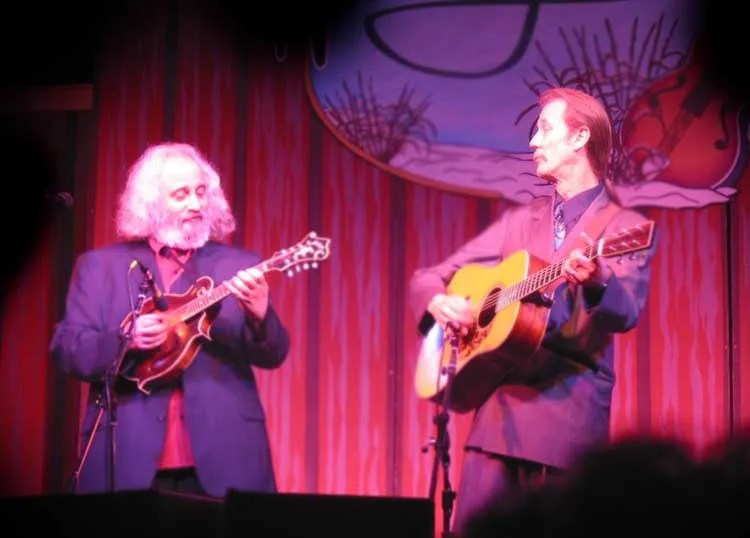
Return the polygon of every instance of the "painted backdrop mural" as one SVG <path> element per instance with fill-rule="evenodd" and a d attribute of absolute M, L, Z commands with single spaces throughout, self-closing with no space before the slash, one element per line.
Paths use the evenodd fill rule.
<path fill-rule="evenodd" d="M 355 151 L 392 173 L 440 188 L 523 202 L 552 191 L 535 176 L 528 144 L 537 115 L 536 96 L 548 86 L 575 86 L 596 95 L 605 103 L 617 131 L 610 178 L 625 206 L 698 207 L 730 200 L 745 167 L 747 154 L 747 114 L 720 84 L 707 75 L 696 11 L 691 0 L 641 0 L 558 2 L 531 1 L 489 2 L 417 2 L 410 0 L 356 1 L 345 21 L 330 32 L 324 56 L 310 56 L 308 88 L 314 105 L 325 124 Z"/>

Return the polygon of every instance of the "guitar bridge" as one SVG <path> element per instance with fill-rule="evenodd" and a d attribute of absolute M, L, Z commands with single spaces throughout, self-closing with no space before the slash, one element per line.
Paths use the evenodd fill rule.
<path fill-rule="evenodd" d="M 468 356 L 474 354 L 475 352 L 486 338 L 489 331 L 489 327 L 483 327 L 475 326 L 470 328 L 467 334 L 459 337 L 459 341 L 458 343 L 460 350 L 460 354 L 463 356 Z"/>

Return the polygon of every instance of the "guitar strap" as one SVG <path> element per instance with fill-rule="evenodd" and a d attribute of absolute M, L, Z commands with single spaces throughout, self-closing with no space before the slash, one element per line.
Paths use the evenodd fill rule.
<path fill-rule="evenodd" d="M 603 232 L 606 226 L 611 220 L 622 208 L 617 204 L 611 201 L 607 205 L 598 211 L 594 216 L 584 227 L 584 232 L 593 240 L 597 240 Z M 566 356 L 573 361 L 582 365 L 594 371 L 598 371 L 598 364 L 585 354 L 567 348 L 563 348 L 551 341 L 545 340 L 542 345 L 548 349 L 561 355 Z M 584 248 L 588 246 L 584 239 L 579 235 L 575 240 L 569 242 L 555 253 L 555 257 L 558 261 L 564 259 L 575 248 Z M 551 282 L 547 290 L 548 293 L 553 293 L 550 287 L 555 284 Z"/>
<path fill-rule="evenodd" d="M 611 220 L 622 208 L 611 200 L 605 207 L 598 211 L 594 217 L 584 226 L 584 231 L 591 239 L 595 240 L 599 238 L 603 232 L 606 226 Z M 555 252 L 555 258 L 559 260 L 564 259 L 574 248 L 584 248 L 588 246 L 580 234 L 574 241 L 569 242 Z"/>

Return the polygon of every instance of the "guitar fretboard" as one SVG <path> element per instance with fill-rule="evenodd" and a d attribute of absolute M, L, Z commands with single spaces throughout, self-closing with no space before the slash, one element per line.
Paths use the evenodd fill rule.
<path fill-rule="evenodd" d="M 582 249 L 583 255 L 592 260 L 599 256 L 608 257 L 636 251 L 647 247 L 651 244 L 654 222 L 648 221 L 607 237 L 601 238 L 590 245 Z M 529 296 L 562 276 L 563 268 L 566 258 L 549 265 L 528 276 L 524 279 L 505 288 L 494 292 L 487 298 L 485 306 L 495 306 L 495 311 L 499 311 L 508 306 Z"/>
<path fill-rule="evenodd" d="M 529 296 L 552 282 L 562 276 L 563 266 L 564 260 L 550 265 L 530 275 L 523 280 L 509 286 L 498 292 L 496 300 L 497 310 L 501 310 L 506 307 Z"/>
<path fill-rule="evenodd" d="M 302 269 L 316 268 L 319 261 L 327 259 L 329 255 L 328 246 L 331 239 L 325 238 L 319 238 L 311 233 L 306 240 L 293 248 L 285 249 L 276 253 L 254 267 L 265 274 L 272 271 L 283 271 L 288 270 L 292 273 L 291 268 Z M 231 292 L 227 286 L 222 283 L 206 293 L 197 296 L 189 302 L 178 307 L 173 310 L 170 317 L 173 325 L 190 319 L 227 297 Z"/>
<path fill-rule="evenodd" d="M 203 295 L 199 295 L 187 303 L 177 308 L 173 311 L 173 321 L 184 322 L 207 309 L 227 297 L 231 292 L 227 286 L 222 283 Z M 273 258 L 269 260 L 254 267 L 265 273 L 276 269 Z"/>
<path fill-rule="evenodd" d="M 176 318 L 181 322 L 185 321 L 204 311 L 225 298 L 232 292 L 222 283 L 206 294 L 198 296 L 189 302 L 176 309 L 174 313 Z"/>

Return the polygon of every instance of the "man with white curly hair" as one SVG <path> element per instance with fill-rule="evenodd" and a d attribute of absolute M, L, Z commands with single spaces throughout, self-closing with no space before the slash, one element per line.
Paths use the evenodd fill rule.
<path fill-rule="evenodd" d="M 263 409 L 252 367 L 277 368 L 286 360 L 290 336 L 270 304 L 268 283 L 259 269 L 260 256 L 224 242 L 237 226 L 215 169 L 194 146 L 169 141 L 148 147 L 132 166 L 118 204 L 117 221 L 118 242 L 82 253 L 76 261 L 68 291 L 64 319 L 56 326 L 50 346 L 51 354 L 67 374 L 92 384 L 86 414 L 81 431 L 83 448 L 91 441 L 91 448 L 86 454 L 74 490 L 84 493 L 118 490 L 151 489 L 221 497 L 230 489 L 275 492 L 276 485 Z M 224 284 L 229 295 L 191 318 L 175 315 L 215 286 Z M 117 418 L 110 441 L 104 433 L 110 426 L 105 406 Z M 134 295 L 141 282 L 141 309 L 134 308 Z M 112 386 L 109 406 L 101 405 L 108 386 Z M 113 383 L 107 383 L 114 363 L 119 367 Z M 144 301 L 143 282 L 150 283 L 150 295 Z M 114 453 L 115 466 L 107 464 Z M 212 286 L 203 287 L 208 276 Z"/>

